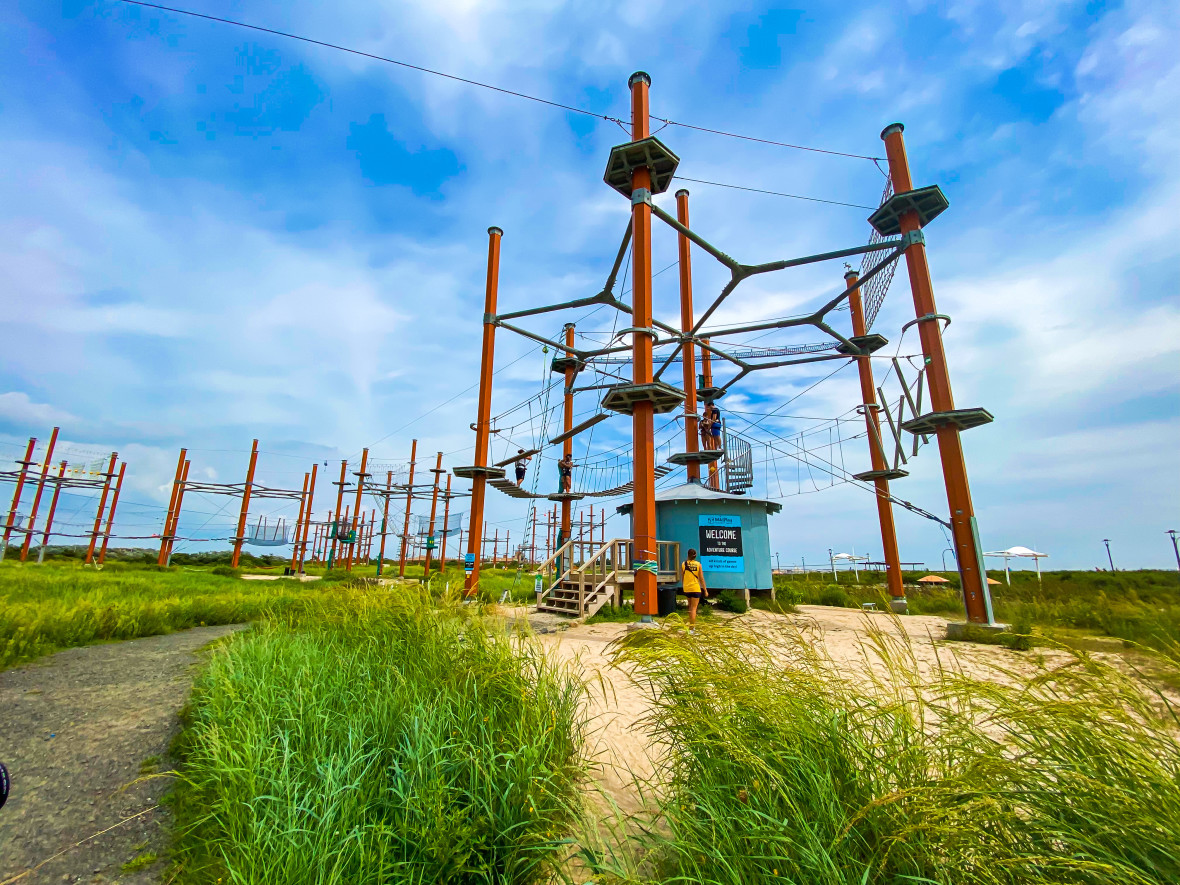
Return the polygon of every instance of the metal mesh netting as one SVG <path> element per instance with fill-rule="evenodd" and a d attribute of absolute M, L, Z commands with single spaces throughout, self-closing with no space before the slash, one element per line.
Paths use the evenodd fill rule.
<path fill-rule="evenodd" d="M 878 312 L 883 303 L 897 268 L 898 262 L 893 261 L 878 274 L 867 282 L 861 289 L 864 303 L 866 331 L 871 328 Z M 860 273 L 861 278 L 881 260 L 879 252 L 870 252 L 863 255 Z M 879 205 L 882 205 L 891 198 L 894 192 L 892 180 L 890 176 L 886 182 Z M 869 243 L 876 244 L 886 239 L 873 228 Z"/>
<path fill-rule="evenodd" d="M 461 529 L 463 523 L 464 513 L 451 512 L 449 516 L 448 525 L 446 533 L 448 537 L 457 535 Z M 425 536 L 429 534 L 430 521 L 429 514 L 415 516 L 417 523 L 416 535 Z M 441 537 L 443 533 L 443 514 L 441 511 L 436 515 L 434 536 Z"/>
<path fill-rule="evenodd" d="M 280 519 L 273 523 L 268 523 L 264 517 L 256 523 L 247 527 L 247 535 L 244 540 L 246 544 L 258 546 L 282 546 L 288 544 L 288 529 L 285 520 Z"/>

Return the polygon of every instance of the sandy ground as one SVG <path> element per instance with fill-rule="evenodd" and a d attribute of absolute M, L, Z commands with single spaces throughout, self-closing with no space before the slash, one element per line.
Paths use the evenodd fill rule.
<path fill-rule="evenodd" d="M 202 647 L 243 627 L 206 627 L 126 642 L 70 649 L 0 674 L 0 757 L 11 771 L 11 796 L 0 813 L 0 884 L 66 849 L 71 849 L 34 872 L 17 879 L 20 885 L 44 885 L 51 882 L 132 883 L 139 885 L 155 881 L 161 864 L 128 875 L 121 872 L 122 865 L 149 850 L 162 856 L 168 843 L 166 810 L 153 807 L 172 781 L 168 778 L 149 779 L 128 787 L 145 772 L 168 769 L 168 746 L 179 725 L 177 713 L 187 701 Z M 73 849 L 72 845 L 145 810 L 144 814 Z"/>
<path fill-rule="evenodd" d="M 650 709 L 649 697 L 622 671 L 609 662 L 609 646 L 635 625 L 609 623 L 588 625 L 576 623 L 561 631 L 541 634 L 536 638 L 556 660 L 571 664 L 590 685 L 589 712 L 593 723 L 588 749 L 597 766 L 594 780 L 588 787 L 589 792 L 603 794 L 626 815 L 636 813 L 645 805 L 638 785 L 654 775 L 656 751 L 639 725 Z M 966 674 L 996 678 L 996 667 L 1017 671 L 1032 665 L 1026 657 L 998 646 L 944 641 L 947 619 L 934 616 L 907 616 L 896 619 L 886 614 L 819 606 L 799 606 L 799 614 L 785 616 L 752 609 L 731 625 L 757 630 L 789 622 L 809 631 L 823 642 L 825 652 L 838 668 L 859 669 L 868 633 L 875 628 L 905 631 L 919 672 L 925 675 L 953 660 Z M 1066 660 L 1068 653 L 1039 649 L 1034 653 L 1049 661 L 1056 657 Z M 717 613 L 707 621 L 711 623 L 733 622 L 734 617 Z"/>

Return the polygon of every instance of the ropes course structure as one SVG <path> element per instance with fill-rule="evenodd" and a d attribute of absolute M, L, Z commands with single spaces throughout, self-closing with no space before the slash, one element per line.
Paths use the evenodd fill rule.
<path fill-rule="evenodd" d="M 612 147 L 603 181 L 630 202 L 630 216 L 603 287 L 595 294 L 558 303 L 498 312 L 501 228 L 489 227 L 487 275 L 473 465 L 454 468 L 454 475 L 472 480 L 471 526 L 481 526 L 487 486 L 531 503 L 542 496 L 562 506 L 560 541 L 569 537 L 571 503 L 586 497 L 631 494 L 634 611 L 647 618 L 655 613 L 662 541 L 656 540 L 655 483 L 682 465 L 690 483 L 701 483 L 701 466 L 709 467 L 705 485 L 724 494 L 740 494 L 753 486 L 753 451 L 759 446 L 772 466 L 779 455 L 871 489 L 877 498 L 890 594 L 905 605 L 891 504 L 897 502 L 950 528 L 961 576 L 967 618 L 974 623 L 994 623 L 959 433 L 993 420 L 984 408 L 955 408 L 941 335 L 950 318 L 937 312 L 926 258 L 924 228 L 949 206 L 939 186 L 913 187 L 900 123 L 883 130 L 889 172 L 879 206 L 868 218 L 873 231 L 867 243 L 804 256 L 753 263 L 738 260 L 705 238 L 689 221 L 687 189 L 675 192 L 675 215 L 653 199 L 670 188 L 680 158 L 649 131 L 649 75 L 639 71 L 631 76 L 631 141 Z M 751 421 L 743 434 L 724 424 L 724 440 L 703 450 L 698 444 L 698 398 L 709 409 L 753 373 L 831 361 L 858 365 L 862 398 L 855 410 L 870 444 L 871 470 L 850 474 L 843 468 L 843 430 L 851 415 L 836 420 L 827 458 L 817 458 L 802 445 L 747 436 L 763 423 Z M 512 440 L 490 415 L 496 330 L 507 330 L 554 352 L 550 370 L 563 380 L 562 432 L 548 435 L 548 394 L 558 381 L 501 416 L 527 407 L 533 442 L 493 463 L 488 455 L 492 436 Z M 743 282 L 765 274 L 861 256 L 860 271 L 848 269 L 837 292 L 808 313 L 741 323 L 720 322 L 727 301 Z M 917 325 L 923 360 L 915 378 L 907 380 L 898 357 L 891 364 L 902 390 L 895 402 L 874 382 L 871 360 L 889 341 L 871 331 L 901 258 L 905 257 L 916 316 L 901 331 Z M 903 466 L 931 437 L 938 441 L 951 517 L 946 521 L 891 496 L 888 483 L 908 475 Z M 681 321 L 679 328 L 654 317 L 652 302 L 652 220 L 671 228 L 678 237 Z M 585 332 L 579 344 L 573 323 L 565 323 L 560 339 L 526 327 L 525 322 L 543 315 L 584 308 L 611 309 L 627 323 L 604 344 Z M 577 467 L 578 487 L 573 486 L 572 445 L 575 437 L 618 415 L 632 418 L 631 449 Z M 537 469 L 531 492 L 506 478 L 504 468 L 520 457 L 540 457 L 557 444 L 562 447 L 559 491 L 546 495 L 536 491 Z M 719 264 L 729 278 L 698 315 L 693 306 L 691 252 L 694 247 Z M 669 415 L 683 426 L 684 448 L 663 455 L 655 438 L 654 415 Z M 789 330 L 809 330 L 825 338 L 820 342 L 757 346 L 732 338 L 758 333 L 757 338 Z M 471 534 L 466 555 L 466 593 L 478 588 L 481 546 Z M 589 393 L 602 398 L 584 419 L 574 424 L 574 395 Z M 628 255 L 632 277 L 631 304 L 614 292 Z M 540 435 L 535 430 L 534 403 L 545 402 Z M 679 388 L 664 377 L 673 365 L 682 369 Z M 851 330 L 837 328 L 838 311 L 851 314 Z M 575 379 L 589 369 L 595 381 L 575 386 Z M 713 383 L 714 363 L 725 377 Z M 928 393 L 930 410 L 923 412 L 923 393 Z M 704 372 L 696 376 L 698 349 Z M 914 436 L 910 447 L 901 434 Z"/>

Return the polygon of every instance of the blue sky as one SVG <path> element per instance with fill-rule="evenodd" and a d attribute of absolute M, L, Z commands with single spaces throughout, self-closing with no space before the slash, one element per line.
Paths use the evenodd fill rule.
<path fill-rule="evenodd" d="M 57 425 L 76 458 L 116 447 L 130 463 L 122 532 L 157 532 L 178 447 L 191 448 L 196 476 L 224 482 L 241 478 L 252 437 L 261 439 L 260 482 L 297 487 L 310 463 L 356 456 L 367 445 L 380 462 L 405 461 L 412 437 L 453 465 L 470 461 L 488 225 L 504 228 L 500 305 L 506 310 L 598 290 L 626 223 L 627 203 L 600 181 L 609 147 L 628 138 L 614 124 L 295 41 L 112 2 L 16 2 L 0 10 L 0 140 L 0 253 L 6 304 L 0 377 L 0 456 Z M 1022 544 L 1050 552 L 1052 567 L 1098 566 L 1110 537 L 1118 566 L 1170 566 L 1166 528 L 1180 528 L 1178 305 L 1180 94 L 1180 10 L 1170 2 L 821 4 L 795 10 L 763 5 L 488 3 L 277 3 L 204 0 L 187 8 L 282 29 L 625 118 L 629 73 L 651 72 L 653 114 L 692 124 L 879 157 L 881 127 L 903 120 L 916 184 L 939 183 L 952 205 L 926 232 L 938 306 L 955 319 L 945 338 L 958 405 L 988 407 L 997 421 L 964 437 L 985 549 Z M 694 227 L 739 258 L 756 262 L 856 244 L 867 237 L 866 211 L 690 184 Z M 870 161 L 783 149 L 670 126 L 661 133 L 687 176 L 875 206 L 884 180 Z M 843 485 L 786 498 L 771 532 L 784 563 L 826 557 L 828 547 L 881 555 L 871 495 Z M 843 267 L 838 263 L 751 280 L 724 313 L 727 320 L 790 314 L 837 292 Z M 501 334 L 496 382 L 496 413 L 536 392 L 546 371 L 530 343 Z M 822 366 L 759 375 L 726 403 L 733 412 L 768 413 L 831 370 Z M 848 368 L 793 402 L 787 413 L 822 419 L 847 414 L 860 395 Z M 939 514 L 947 510 L 935 448 L 924 449 L 895 493 Z M 936 524 L 899 512 L 902 558 L 937 563 L 945 543 Z M 901 272 L 874 327 L 893 341 L 914 312 Z M 215 534 L 227 521 L 222 500 L 196 500 L 182 530 Z M 524 525 L 524 506 L 494 495 L 489 520 L 514 533 Z M 670 321 L 678 314 L 675 270 L 656 279 L 656 312 Z M 694 264 L 698 306 L 722 279 L 698 252 Z M 617 419 L 596 430 L 596 449 L 622 444 L 630 424 Z M 793 464 L 779 463 L 771 494 L 803 489 Z M 675 261 L 675 238 L 657 228 L 655 268 Z M 868 467 L 862 439 L 843 449 L 850 470 Z M 794 417 L 765 425 L 786 438 L 811 424 Z M 610 332 L 600 313 L 584 331 Z"/>

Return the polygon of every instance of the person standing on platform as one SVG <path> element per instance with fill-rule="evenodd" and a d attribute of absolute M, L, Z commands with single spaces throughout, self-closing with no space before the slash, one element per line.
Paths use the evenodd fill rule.
<path fill-rule="evenodd" d="M 527 456 L 524 449 L 519 449 L 516 461 L 514 462 L 516 483 L 519 488 L 522 484 L 527 472 L 527 468 L 531 458 Z"/>
<path fill-rule="evenodd" d="M 563 457 L 558 463 L 560 482 L 560 492 L 570 494 L 572 487 L 572 473 L 573 461 L 572 454 Z"/>
<path fill-rule="evenodd" d="M 712 449 L 719 450 L 722 448 L 722 434 L 723 424 L 719 407 L 715 403 L 709 405 L 710 427 L 710 431 L 712 438 Z"/>
<path fill-rule="evenodd" d="M 683 590 L 688 600 L 689 612 L 689 627 L 691 633 L 695 625 L 696 617 L 699 604 L 702 598 L 707 598 L 708 594 L 703 575 L 703 569 L 697 558 L 697 551 L 690 548 L 687 552 L 687 559 L 682 565 Z"/>
<path fill-rule="evenodd" d="M 711 416 L 711 404 L 707 402 L 703 407 L 701 416 L 698 420 L 699 432 L 701 439 L 700 445 L 703 450 L 708 450 L 712 449 Z"/>

